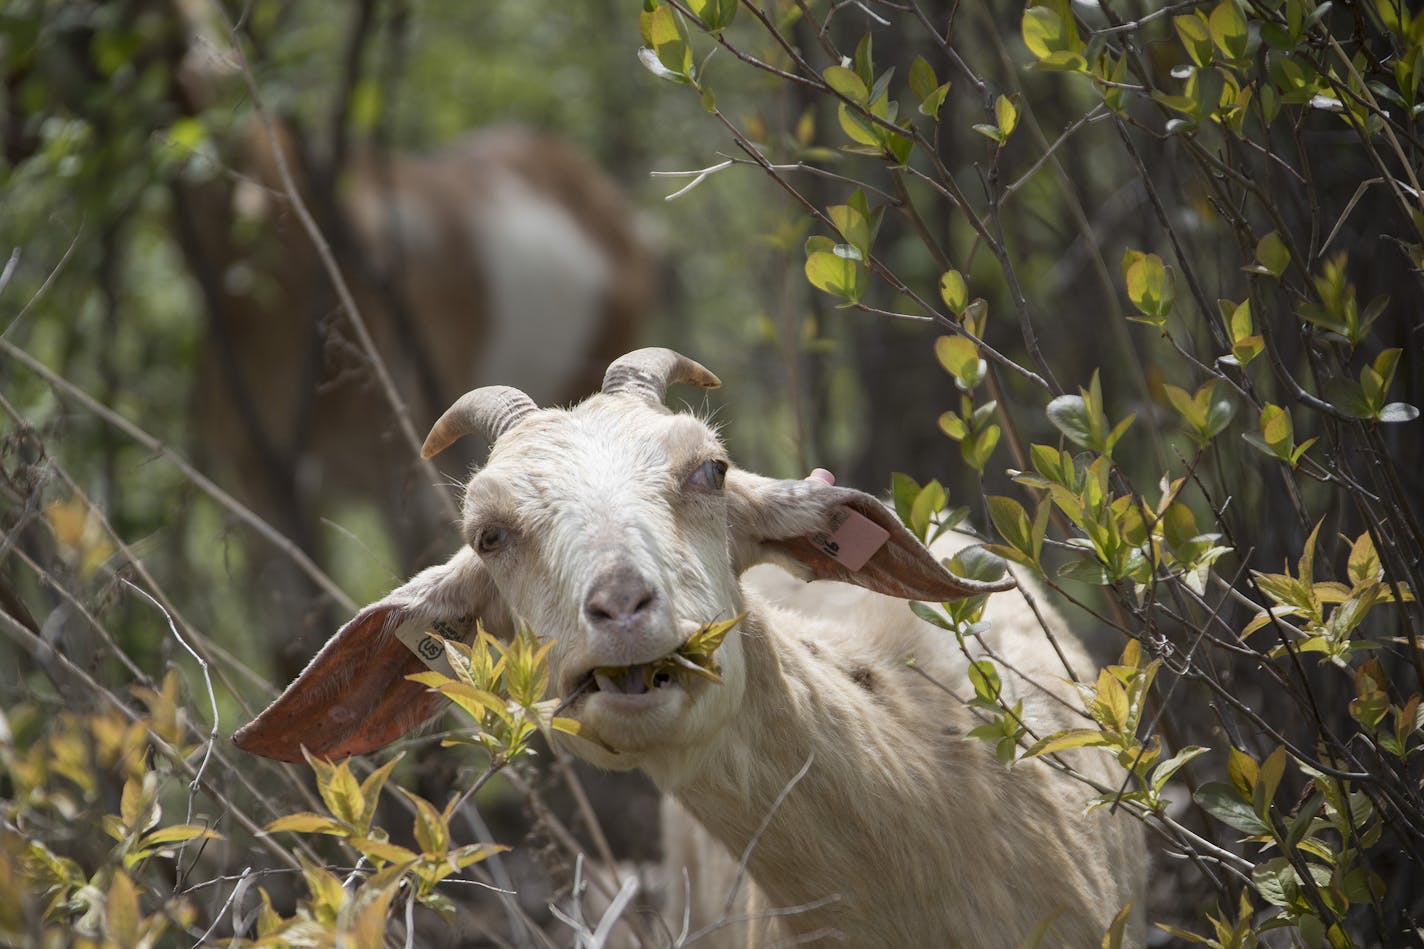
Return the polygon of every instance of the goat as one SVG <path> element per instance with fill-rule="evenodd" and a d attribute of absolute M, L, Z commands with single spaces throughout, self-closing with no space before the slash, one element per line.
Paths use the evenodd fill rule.
<path fill-rule="evenodd" d="M 668 384 L 718 385 L 708 370 L 669 349 L 629 353 L 609 367 L 600 393 L 569 409 L 542 409 L 517 389 L 490 386 L 467 393 L 439 419 L 424 446 L 431 455 L 467 433 L 485 433 L 493 443 L 488 462 L 467 481 L 460 523 L 466 546 L 355 616 L 272 705 L 233 736 L 240 749 L 283 760 L 365 753 L 405 734 L 438 710 L 444 700 L 403 677 L 424 667 L 395 635 L 400 628 L 469 630 L 474 617 L 505 631 L 516 616 L 552 642 L 551 679 L 592 740 L 567 738 L 574 753 L 605 769 L 641 768 L 677 806 L 664 809 L 670 858 L 717 864 L 706 876 L 723 887 L 737 876 L 734 856 L 744 853 L 759 905 L 779 910 L 774 935 L 802 940 L 835 933 L 852 946 L 1014 947 L 1051 918 L 1051 943 L 1094 946 L 1122 906 L 1136 903 L 1131 939 L 1140 941 L 1143 850 L 1135 818 L 1081 813 L 1087 789 L 1040 760 L 1001 765 L 987 744 L 966 737 L 974 716 L 950 691 L 965 680 L 965 660 L 943 632 L 919 620 L 895 598 L 936 602 L 1008 590 L 1014 581 L 978 582 L 953 575 L 871 495 L 815 480 L 778 481 L 732 467 L 717 434 L 701 420 L 662 405 Z M 1021 595 L 989 599 L 987 638 L 1008 667 L 1034 679 L 1053 675 L 1052 655 Z M 674 652 L 700 623 L 745 613 L 717 652 L 722 681 L 643 680 L 642 667 Z M 1006 673 L 1004 689 L 1032 727 L 1051 730 L 1069 723 L 1059 698 Z M 800 579 L 845 581 L 782 596 L 782 606 L 741 582 L 744 570 L 773 562 Z M 694 923 L 716 922 L 726 893 L 701 881 L 691 894 Z M 1106 766 L 1086 756 L 1075 765 L 1106 782 Z M 677 891 L 682 869 L 673 865 L 669 886 Z M 763 576 L 762 588 L 788 585 Z"/>
<path fill-rule="evenodd" d="M 241 497 L 315 554 L 319 503 L 376 499 L 409 567 L 422 560 L 421 543 L 442 520 L 427 485 L 411 483 L 414 467 L 380 462 L 394 457 L 395 416 L 338 313 L 336 297 L 308 236 L 286 210 L 276 158 L 279 150 L 323 224 L 363 317 L 403 397 L 415 413 L 438 412 L 469 383 L 497 372 L 516 372 L 545 400 L 569 400 L 596 383 L 603 364 L 628 348 L 649 303 L 653 267 L 620 190 L 587 156 L 557 138 L 517 128 L 482 130 L 427 156 L 356 149 L 334 188 L 324 180 L 292 125 L 278 121 L 272 138 L 255 122 L 235 150 L 241 181 L 178 187 L 175 203 L 188 261 L 207 302 L 211 329 L 205 340 L 194 428 L 200 455 L 224 462 Z"/>

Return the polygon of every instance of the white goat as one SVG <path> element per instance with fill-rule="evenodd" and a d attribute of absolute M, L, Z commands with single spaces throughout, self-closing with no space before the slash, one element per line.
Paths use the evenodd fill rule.
<path fill-rule="evenodd" d="M 725 450 L 707 423 L 661 405 L 668 383 L 718 384 L 708 370 L 669 350 L 639 350 L 611 365 L 601 393 L 571 409 L 539 409 L 518 390 L 495 386 L 468 393 L 439 420 L 425 445 L 431 454 L 466 433 L 483 432 L 494 442 L 488 463 L 466 485 L 462 528 L 468 546 L 366 609 L 342 629 L 277 701 L 234 737 L 242 749 L 279 759 L 300 761 L 300 746 L 325 757 L 361 753 L 389 742 L 426 720 L 444 701 L 403 677 L 422 666 L 393 633 L 408 627 L 466 630 L 475 615 L 502 629 L 514 614 L 553 642 L 551 679 L 562 696 L 586 687 L 568 711 L 607 747 L 571 739 L 574 752 L 603 768 L 641 768 L 678 804 L 665 815 L 677 822 L 685 810 L 718 844 L 667 826 L 672 891 L 680 889 L 682 859 L 723 888 L 697 883 L 692 893 L 693 926 L 718 920 L 738 856 L 751 847 L 746 868 L 765 911 L 785 910 L 762 935 L 801 940 L 838 936 L 853 946 L 1017 946 L 1050 917 L 1049 945 L 1094 946 L 1122 906 L 1141 902 L 1144 867 L 1139 825 L 1128 817 L 1081 813 L 1089 789 L 1038 760 L 1002 766 L 986 743 L 965 738 L 977 720 L 949 691 L 963 688 L 965 660 L 947 634 L 917 620 L 894 596 L 935 602 L 1007 589 L 1013 582 L 981 583 L 953 576 L 870 495 L 816 481 L 776 481 L 731 468 Z M 1060 670 L 1021 595 L 990 599 L 991 645 L 1003 660 L 1006 693 L 1023 699 L 1029 725 L 1047 732 L 1072 722 L 1066 704 L 1007 670 L 1050 681 Z M 673 653 L 699 624 L 746 612 L 717 653 L 723 682 L 644 681 L 639 667 Z M 811 612 L 775 605 L 740 581 L 744 570 L 768 561 L 804 578 L 848 581 L 873 593 L 832 586 L 790 596 L 812 604 Z M 1109 775 L 1086 755 L 1074 763 L 1102 780 Z"/>

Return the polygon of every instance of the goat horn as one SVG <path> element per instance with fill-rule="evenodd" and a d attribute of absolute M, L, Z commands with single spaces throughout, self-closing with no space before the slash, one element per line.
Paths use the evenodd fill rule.
<path fill-rule="evenodd" d="M 695 361 L 670 349 L 653 347 L 636 350 L 614 361 L 607 369 L 601 389 L 602 393 L 629 393 L 639 395 L 655 403 L 662 403 L 669 385 L 676 383 L 688 384 L 704 388 L 717 388 L 721 383 L 715 375 Z"/>
<path fill-rule="evenodd" d="M 519 389 L 507 386 L 488 386 L 469 391 L 458 399 L 435 423 L 425 441 L 420 454 L 423 459 L 428 459 L 443 450 L 456 440 L 468 434 L 482 434 L 492 443 L 538 407 L 531 398 Z"/>

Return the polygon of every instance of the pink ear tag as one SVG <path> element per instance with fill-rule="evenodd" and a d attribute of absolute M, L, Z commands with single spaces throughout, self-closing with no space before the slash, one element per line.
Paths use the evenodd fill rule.
<path fill-rule="evenodd" d="M 456 675 L 446 655 L 446 650 L 442 640 L 429 632 L 431 628 L 442 637 L 449 639 L 461 639 L 459 631 L 450 624 L 443 621 L 427 622 L 418 619 L 405 622 L 394 632 L 394 636 L 416 655 L 428 668 L 454 679 Z"/>
<path fill-rule="evenodd" d="M 889 532 L 868 518 L 847 507 L 843 507 L 832 513 L 829 531 L 815 534 L 809 538 L 813 545 L 851 571 L 858 571 L 884 546 L 889 537 Z"/>

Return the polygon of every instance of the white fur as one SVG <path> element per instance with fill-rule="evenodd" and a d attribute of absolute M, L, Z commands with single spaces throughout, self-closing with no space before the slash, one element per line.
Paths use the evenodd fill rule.
<path fill-rule="evenodd" d="M 483 258 L 471 264 L 482 268 L 490 291 L 490 335 L 471 378 L 519 380 L 520 387 L 540 403 L 564 398 L 566 384 L 584 365 L 604 318 L 604 309 L 615 267 L 606 250 L 595 243 L 563 206 L 533 191 L 517 176 L 505 173 L 490 183 L 487 203 L 475 209 L 467 220 Z"/>
<path fill-rule="evenodd" d="M 769 923 L 721 931 L 722 944 L 833 933 L 855 946 L 1016 946 L 1053 915 L 1052 944 L 1095 945 L 1119 908 L 1141 898 L 1143 867 L 1140 827 L 1130 818 L 1081 814 L 1091 789 L 1034 760 L 1003 767 L 986 743 L 966 737 L 978 720 L 956 695 L 967 694 L 966 660 L 947 633 L 919 621 L 900 600 L 840 584 L 810 586 L 760 571 L 739 583 L 738 573 L 755 561 L 780 558 L 766 541 L 812 533 L 828 514 L 826 490 L 733 472 L 722 494 L 690 490 L 686 478 L 702 460 L 723 455 L 714 433 L 699 421 L 626 396 L 598 396 L 568 411 L 540 411 L 503 436 L 468 486 L 463 528 L 473 543 L 490 524 L 508 528 L 515 539 L 482 559 L 507 606 L 555 644 L 551 657 L 554 687 L 565 694 L 593 667 L 646 662 L 671 652 L 698 624 L 744 611 L 747 615 L 718 652 L 724 682 L 667 690 L 638 701 L 597 691 L 572 710 L 599 744 L 575 741 L 574 751 L 604 768 L 643 768 L 679 805 L 664 828 L 672 861 L 693 856 L 691 908 L 695 928 L 720 917 L 736 861 L 799 768 L 810 764 L 750 853 L 748 890 L 737 906 L 812 907 Z M 1006 691 L 1025 702 L 1025 718 L 1040 734 L 1081 723 L 1062 668 L 1019 593 L 992 598 L 988 644 L 1002 659 Z M 602 569 L 621 562 L 642 573 L 659 591 L 655 618 L 626 637 L 610 636 L 580 610 Z M 1098 757 L 1078 755 L 1074 764 L 1101 782 L 1114 779 Z M 1079 671 L 1090 664 L 1071 636 L 1066 647 Z M 669 866 L 668 890 L 678 893 L 684 867 Z M 1140 904 L 1130 938 L 1142 937 Z M 925 675 L 906 667 L 911 656 Z"/>

